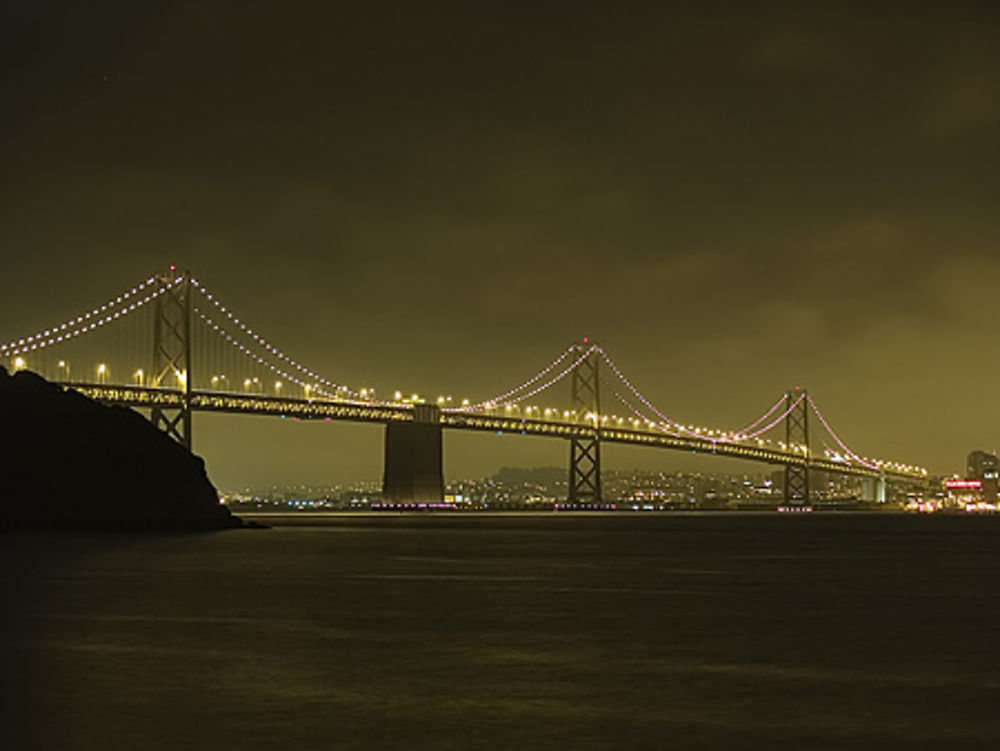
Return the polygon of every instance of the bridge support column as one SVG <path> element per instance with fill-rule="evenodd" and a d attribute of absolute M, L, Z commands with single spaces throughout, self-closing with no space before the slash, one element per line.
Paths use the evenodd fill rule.
<path fill-rule="evenodd" d="M 786 393 L 786 445 L 790 451 L 795 447 L 803 447 L 796 450 L 800 452 L 804 450 L 803 463 L 787 464 L 785 468 L 785 500 L 788 505 L 809 506 L 810 495 L 809 490 L 809 449 L 808 400 L 806 392 L 797 388 Z"/>
<path fill-rule="evenodd" d="M 568 498 L 569 503 L 600 503 L 602 499 L 600 460 L 599 354 L 594 345 L 586 340 L 576 346 L 572 357 L 579 358 L 590 352 L 573 370 L 571 380 L 571 407 L 577 414 L 578 421 L 592 424 L 594 429 L 592 436 L 577 436 L 570 439 L 570 456 Z"/>
<path fill-rule="evenodd" d="M 192 426 L 190 402 L 190 394 L 192 386 L 190 272 L 177 272 L 173 270 L 157 277 L 157 287 L 160 293 L 155 301 L 153 341 L 154 346 L 152 367 L 149 382 L 150 386 L 183 390 L 183 401 L 180 407 L 153 406 L 150 419 L 155 425 L 190 451 L 192 447 Z"/>
<path fill-rule="evenodd" d="M 875 500 L 875 478 L 871 477 L 863 477 L 861 481 L 861 501 L 872 502 Z"/>
<path fill-rule="evenodd" d="M 862 486 L 861 501 L 880 503 L 886 503 L 886 480 L 883 475 L 878 477 L 864 477 L 862 480 Z"/>
<path fill-rule="evenodd" d="M 397 503 L 437 503 L 443 501 L 444 491 L 442 452 L 442 429 L 440 425 L 440 411 L 435 405 L 415 405 L 413 423 L 389 423 L 386 427 L 384 446 L 383 501 Z"/>

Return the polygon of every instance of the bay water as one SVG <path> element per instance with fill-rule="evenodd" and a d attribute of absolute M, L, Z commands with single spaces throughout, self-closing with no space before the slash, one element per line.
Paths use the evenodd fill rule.
<path fill-rule="evenodd" d="M 1000 518 L 864 514 L 721 514 L 301 515 L 267 517 L 272 529 L 183 535 L 9 535 L 0 537 L 1 653 L 0 746 L 4 749 L 327 749 L 1000 748 Z"/>

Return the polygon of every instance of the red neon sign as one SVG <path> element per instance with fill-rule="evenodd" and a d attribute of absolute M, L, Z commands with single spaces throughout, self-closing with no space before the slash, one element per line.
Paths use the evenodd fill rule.
<path fill-rule="evenodd" d="M 982 482 L 977 480 L 949 480 L 945 482 L 945 487 L 949 489 L 982 489 Z"/>

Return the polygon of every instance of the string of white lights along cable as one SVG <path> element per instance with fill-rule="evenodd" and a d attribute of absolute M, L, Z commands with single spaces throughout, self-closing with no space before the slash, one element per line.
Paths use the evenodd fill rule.
<path fill-rule="evenodd" d="M 541 392 L 563 379 L 570 373 L 581 363 L 597 348 L 596 345 L 592 345 L 571 364 L 555 376 L 546 382 L 529 391 L 522 394 L 513 399 L 509 399 L 504 402 L 502 406 L 512 406 Z M 462 407 L 460 411 L 477 411 L 495 408 L 502 405 L 497 403 L 489 402 L 484 402 L 471 407 Z"/>
<path fill-rule="evenodd" d="M 505 403 L 509 398 L 520 391 L 529 387 L 543 377 L 562 362 L 575 348 L 576 345 L 572 345 L 547 366 L 530 378 L 514 388 L 504 393 L 472 405 L 448 408 L 444 411 L 475 411 L 490 408 L 490 405 L 495 406 L 501 403 Z"/>
<path fill-rule="evenodd" d="M 733 432 L 730 434 L 737 437 L 747 434 L 770 417 L 771 414 L 779 408 L 786 399 L 786 395 L 782 395 L 766 412 L 751 423 L 743 428 Z"/>
<path fill-rule="evenodd" d="M 221 336 L 235 349 L 246 355 L 250 359 L 260 364 L 282 378 L 324 398 L 345 401 L 314 383 L 308 383 L 275 365 L 259 357 L 227 331 L 196 307 L 192 309 L 206 325 Z"/>
<path fill-rule="evenodd" d="M 126 315 L 152 299 L 162 292 L 163 288 L 157 290 L 136 302 L 129 303 L 147 287 L 156 282 L 156 277 L 150 277 L 100 306 L 82 314 L 29 336 L 13 340 L 5 344 L 0 344 L 0 356 L 11 356 L 46 347 L 102 326 L 115 318 L 113 314 L 102 316 L 106 312 L 121 305 L 123 309 L 120 314 Z"/>
<path fill-rule="evenodd" d="M 870 469 L 881 470 L 888 468 L 904 473 L 926 476 L 927 470 L 919 466 L 909 465 L 878 459 L 865 458 L 852 451 L 839 437 L 822 414 L 812 398 L 808 397 L 809 405 L 828 433 L 842 450 L 847 457 Z"/>
<path fill-rule="evenodd" d="M 261 365 L 282 378 L 305 389 L 310 393 L 331 400 L 346 402 L 355 402 L 370 405 L 390 406 L 389 402 L 379 401 L 371 399 L 357 398 L 351 391 L 343 389 L 339 392 L 331 392 L 319 385 L 307 382 L 253 352 L 223 327 L 195 306 L 193 310 L 204 323 L 234 348 L 242 353 L 255 362 Z M 343 394 L 348 394 L 353 398 L 345 399 Z"/>
<path fill-rule="evenodd" d="M 879 463 L 867 461 L 851 450 L 840 438 L 830 425 L 818 408 L 811 396 L 808 396 L 808 403 L 812 410 L 818 418 L 825 429 L 831 437 L 837 444 L 848 458 L 870 469 L 878 470 L 880 467 Z"/>
<path fill-rule="evenodd" d="M 702 437 L 700 433 L 695 432 L 682 424 L 666 415 L 659 410 L 644 396 L 639 391 L 624 375 L 614 362 L 601 347 L 597 347 L 602 357 L 618 378 L 641 403 L 663 421 L 671 425 L 675 430 L 693 437 Z"/>
<path fill-rule="evenodd" d="M 712 435 L 711 429 L 701 429 L 708 432 L 686 430 L 687 436 L 715 444 L 722 443 L 732 443 L 753 440 L 758 438 L 773 428 L 786 418 L 802 401 L 803 397 L 801 396 L 792 405 L 766 425 L 755 432 L 739 433 L 740 434 L 727 433 L 717 436 Z M 649 426 L 655 427 L 674 437 L 683 437 L 682 433 L 671 429 L 671 425 L 665 422 L 657 422 L 652 420 L 617 391 L 613 391 L 618 400 Z M 773 407 L 767 414 L 774 413 Z"/>
<path fill-rule="evenodd" d="M 670 436 L 681 438 L 697 438 L 715 443 L 722 442 L 728 442 L 726 433 L 707 428 L 688 428 L 681 432 L 673 422 L 652 420 L 620 393 L 616 389 L 612 389 L 613 393 L 620 402 L 649 427 L 655 427 Z M 715 432 L 719 432 L 720 436 L 713 436 Z"/>
<path fill-rule="evenodd" d="M 666 423 L 662 422 L 658 423 L 652 420 L 616 390 L 612 389 L 615 396 L 620 402 L 643 422 L 647 427 L 651 426 L 656 427 L 665 433 L 673 437 L 682 437 L 682 434 L 675 430 L 671 430 Z M 633 427 L 640 420 L 632 420 Z"/>
<path fill-rule="evenodd" d="M 166 287 L 162 287 L 126 305 L 127 300 L 124 295 L 120 297 L 123 307 L 111 313 L 108 305 L 96 310 L 97 312 L 110 311 L 102 317 L 94 318 L 90 313 L 54 328 L 46 330 L 40 338 L 36 336 L 21 340 L 12 348 L 0 352 L 2 356 L 11 357 L 57 345 L 63 342 L 98 329 L 113 321 L 126 317 L 166 291 Z"/>
<path fill-rule="evenodd" d="M 750 432 L 745 435 L 741 433 L 741 440 L 752 440 L 757 438 L 772 429 L 786 419 L 802 402 L 806 395 L 803 393 L 783 412 L 763 428 L 755 432 Z"/>
<path fill-rule="evenodd" d="M 615 375 L 643 405 L 660 419 L 663 425 L 670 425 L 678 435 L 683 434 L 697 438 L 707 438 L 701 431 L 692 429 L 664 414 L 632 384 L 602 348 L 598 347 L 602 357 Z M 714 440 L 730 439 L 739 432 L 721 432 L 721 435 Z"/>
<path fill-rule="evenodd" d="M 879 470 L 888 467 L 905 473 L 926 475 L 926 469 L 909 465 L 862 458 L 848 447 L 832 428 L 810 396 L 803 393 L 786 409 L 769 423 L 756 431 L 740 435 L 739 441 L 755 439 L 782 423 L 805 399 L 826 430 L 848 458 L 870 469 Z M 619 393 L 614 391 L 616 397 L 649 427 L 655 427 L 677 437 L 677 433 L 670 431 L 666 423 L 656 423 L 652 421 Z M 715 438 L 705 435 L 697 434 L 693 437 L 712 443 L 727 442 L 726 438 Z"/>
<path fill-rule="evenodd" d="M 315 383 L 323 385 L 335 392 L 345 393 L 361 401 L 372 402 L 346 386 L 332 382 L 286 355 L 242 322 L 198 281 L 193 278 L 189 282 L 196 289 L 222 314 L 245 334 L 262 347 L 272 356 L 306 376 Z"/>
<path fill-rule="evenodd" d="M 780 418 L 763 429 L 755 431 L 751 430 L 765 420 L 780 406 L 785 397 L 780 398 L 770 409 L 752 423 L 744 428 L 734 431 L 717 431 L 721 435 L 711 438 L 705 434 L 710 429 L 695 430 L 664 414 L 632 384 L 602 348 L 597 347 L 602 357 L 615 375 L 645 407 L 680 434 L 685 434 L 691 437 L 707 439 L 717 441 L 738 441 L 756 438 L 771 429 L 782 419 L 787 416 L 788 411 Z"/>

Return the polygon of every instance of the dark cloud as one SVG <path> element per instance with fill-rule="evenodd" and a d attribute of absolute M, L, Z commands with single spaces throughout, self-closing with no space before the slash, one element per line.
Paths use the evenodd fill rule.
<path fill-rule="evenodd" d="M 527 374 L 578 335 L 598 336 L 658 402 L 681 419 L 736 424 L 794 381 L 809 384 L 860 449 L 952 469 L 966 450 L 994 442 L 996 414 L 990 399 L 998 238 L 1000 67 L 998 11 L 992 3 L 711 4 L 406 3 L 322 4 L 212 2 L 91 4 L 8 2 L 0 12 L 0 87 L 5 165 L 0 182 L 0 271 L 6 284 L 1 339 L 43 325 L 173 261 L 189 265 L 259 328 L 339 381 L 484 396 Z M 270 467 L 277 477 L 312 471 L 350 477 L 359 457 L 331 467 L 302 446 Z M 204 444 L 225 482 L 241 473 L 240 450 L 222 447 L 238 429 L 218 424 L 218 444 Z M 493 447 L 480 452 L 454 449 L 471 472 L 491 466 Z"/>

